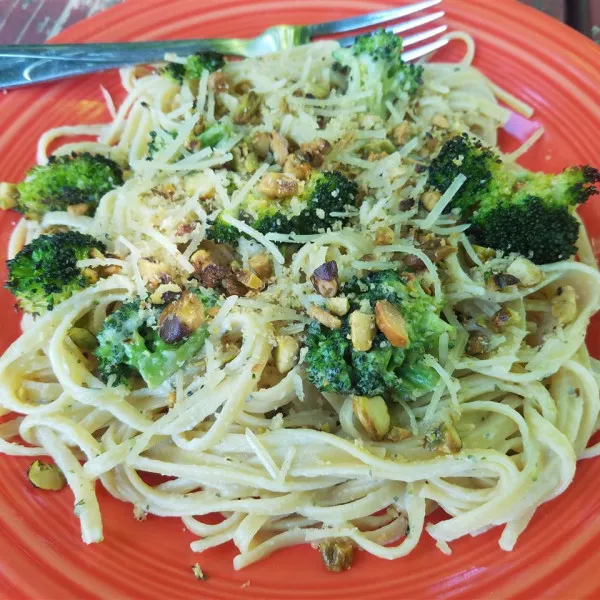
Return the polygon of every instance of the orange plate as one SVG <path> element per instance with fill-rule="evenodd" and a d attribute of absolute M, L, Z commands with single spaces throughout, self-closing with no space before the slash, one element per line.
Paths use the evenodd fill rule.
<path fill-rule="evenodd" d="M 197 556 L 188 549 L 193 536 L 184 530 L 180 520 L 151 517 L 143 524 L 133 520 L 131 506 L 118 502 L 99 489 L 105 528 L 105 543 L 88 547 L 82 544 L 69 490 L 53 493 L 32 491 L 24 472 L 29 459 L 0 458 L 0 598 L 139 598 L 284 599 L 491 598 L 600 598 L 600 538 L 600 460 L 580 463 L 575 482 L 565 494 L 541 508 L 511 554 L 498 548 L 499 529 L 454 543 L 451 558 L 440 553 L 426 533 L 413 554 L 393 564 L 361 552 L 349 573 L 329 574 L 321 564 L 318 554 L 308 546 L 286 549 L 238 573 L 230 565 L 235 552 L 232 543 Z M 557 171 L 570 164 L 585 163 L 600 164 L 600 116 L 596 102 L 600 77 L 600 50 L 590 41 L 540 13 L 510 0 L 445 0 L 450 28 L 471 32 L 477 42 L 477 65 L 496 82 L 537 108 L 535 120 L 546 128 L 546 135 L 522 162 L 529 168 Z M 79 24 L 58 36 L 61 42 L 121 41 L 211 36 L 251 36 L 271 24 L 323 21 L 383 8 L 391 3 L 350 0 L 245 1 L 241 0 L 132 0 Z M 99 88 L 101 83 L 119 99 L 123 97 L 115 72 L 10 92 L 0 98 L 0 180 L 17 180 L 34 161 L 36 139 L 46 128 L 57 125 L 109 121 Z M 0 291 L 0 300 L 4 315 L 0 351 L 18 334 L 18 318 L 9 293 Z M 511 148 L 531 133 L 532 125 L 515 116 L 502 142 Z M 582 211 L 592 234 L 600 233 L 600 201 L 594 201 Z M 4 213 L 0 218 L 0 232 L 5 240 L 17 215 Z M 189 567 L 198 560 L 209 576 L 208 582 L 196 582 Z M 600 355 L 597 321 L 589 339 L 594 354 Z M 459 55 L 462 49 L 459 44 L 445 51 L 445 57 Z M 0 254 L 3 265 L 5 251 L 3 243 Z"/>

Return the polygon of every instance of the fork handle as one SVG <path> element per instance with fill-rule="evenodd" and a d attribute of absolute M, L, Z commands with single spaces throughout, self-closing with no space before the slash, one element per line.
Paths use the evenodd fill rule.
<path fill-rule="evenodd" d="M 250 41 L 238 39 L 199 39 L 152 42 L 71 44 L 43 45 L 16 45 L 0 46 L 0 89 L 26 85 L 136 64 L 147 63 L 163 60 L 165 53 L 171 52 L 186 55 L 200 51 L 214 51 L 224 55 L 248 56 Z"/>

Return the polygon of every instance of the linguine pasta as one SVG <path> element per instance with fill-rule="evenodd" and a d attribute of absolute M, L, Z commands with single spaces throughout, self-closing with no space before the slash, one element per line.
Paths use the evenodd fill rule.
<path fill-rule="evenodd" d="M 389 123 L 366 114 L 365 93 L 351 86 L 343 96 L 299 93 L 326 85 L 331 78 L 333 41 L 316 43 L 262 59 L 229 63 L 223 70 L 233 85 L 247 85 L 263 96 L 265 104 L 257 131 L 276 131 L 299 144 L 323 137 L 334 147 L 327 160 L 351 172 L 370 195 L 350 213 L 350 226 L 311 235 L 259 233 L 233 217 L 228 222 L 249 235 L 240 242 L 238 259 L 246 269 L 256 255 L 267 255 L 274 269 L 270 284 L 259 293 L 221 297 L 202 354 L 154 390 L 140 384 L 132 390 L 100 380 L 93 364 L 72 341 L 68 333 L 83 318 L 94 335 L 115 305 L 135 295 L 147 300 L 154 291 L 140 268 L 140 259 L 150 257 L 185 279 L 194 273 L 193 254 L 201 247 L 214 212 L 237 206 L 264 175 L 278 167 L 262 161 L 252 173 L 230 177 L 228 169 L 243 135 L 233 133 L 212 149 L 186 150 L 184 145 L 199 118 L 212 123 L 221 110 L 234 110 L 239 100 L 233 92 L 215 93 L 206 71 L 195 85 L 178 83 L 143 67 L 120 72 L 127 97 L 117 108 L 106 90 L 101 90 L 114 114 L 108 124 L 56 128 L 41 136 L 37 162 L 46 163 L 50 144 L 61 137 L 84 134 L 96 140 L 63 144 L 54 153 L 97 152 L 129 166 L 126 182 L 103 197 L 93 217 L 52 211 L 38 222 L 22 220 L 11 237 L 9 255 L 48 229 L 66 227 L 105 240 L 112 255 L 84 260 L 87 267 L 117 266 L 116 273 L 73 295 L 39 318 L 24 317 L 22 334 L 0 358 L 0 414 L 13 416 L 0 426 L 0 452 L 10 455 L 51 456 L 67 479 L 85 544 L 104 538 L 95 480 L 113 497 L 132 504 L 139 519 L 146 514 L 179 518 L 197 537 L 191 548 L 198 552 L 232 541 L 239 551 L 233 565 L 238 570 L 286 546 L 342 538 L 383 559 L 396 559 L 411 552 L 424 534 L 432 536 L 445 553 L 453 540 L 501 525 L 500 548 L 510 551 L 540 505 L 565 491 L 573 479 L 577 460 L 600 453 L 588 444 L 597 427 L 600 407 L 598 363 L 586 352 L 585 333 L 600 299 L 600 275 L 582 227 L 579 259 L 541 266 L 541 279 L 532 286 L 490 290 L 484 272 L 512 261 L 515 257 L 483 254 L 468 239 L 468 227 L 444 210 L 453 193 L 425 213 L 409 202 L 424 195 L 427 179 L 414 155 L 428 155 L 427 132 L 438 126 L 455 133 L 470 132 L 492 147 L 511 109 L 531 117 L 532 109 L 494 85 L 471 65 L 475 46 L 468 34 L 452 34 L 468 46 L 462 62 L 426 64 L 420 101 L 389 104 Z M 457 330 L 456 341 L 441 335 L 438 352 L 426 358 L 440 376 L 435 388 L 422 397 L 390 403 L 390 417 L 405 437 L 374 442 L 354 413 L 351 397 L 319 391 L 306 380 L 302 342 L 312 304 L 323 306 L 309 279 L 315 268 L 335 259 L 343 282 L 367 272 L 403 268 L 406 255 L 422 261 L 422 281 L 444 306 L 443 317 Z M 491 345 L 484 357 L 466 351 L 477 323 L 504 308 L 519 316 L 501 333 L 489 332 Z M 367 142 L 381 140 L 407 120 L 414 125 L 395 152 L 362 159 L 356 150 Z M 427 448 L 427 433 L 442 421 L 454 423 L 462 448 L 448 454 Z M 436 263 L 406 233 L 412 226 L 443 239 L 457 251 Z M 285 373 L 274 372 L 273 357 L 278 336 L 295 338 L 301 348 L 295 364 Z M 553 316 L 551 300 L 567 285 L 576 292 L 576 316 L 560 325 Z M 152 131 L 163 141 L 153 160 L 146 160 Z M 504 158 L 513 162 L 543 134 L 541 129 L 518 151 Z M 377 243 L 382 226 L 393 230 L 393 244 Z M 429 526 L 425 517 L 439 506 L 447 516 Z M 163 475 L 163 483 L 149 485 L 142 474 Z M 215 512 L 224 517 L 217 525 L 204 517 Z"/>

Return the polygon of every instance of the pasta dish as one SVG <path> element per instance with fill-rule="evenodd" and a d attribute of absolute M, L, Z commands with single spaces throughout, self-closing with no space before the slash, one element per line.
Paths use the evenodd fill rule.
<path fill-rule="evenodd" d="M 28 479 L 44 491 L 70 487 L 85 544 L 103 541 L 100 489 L 132 506 L 134 517 L 178 517 L 197 538 L 190 547 L 198 552 L 232 541 L 238 549 L 233 565 L 238 570 L 286 546 L 311 543 L 331 571 L 347 570 L 359 548 L 386 560 L 405 556 L 428 534 L 446 554 L 453 540 L 500 526 L 499 547 L 511 551 L 540 505 L 568 489 L 578 460 L 600 453 L 590 440 L 599 427 L 599 367 L 584 345 L 586 330 L 600 303 L 600 279 L 593 251 L 575 208 L 595 194 L 600 173 L 590 166 L 572 166 L 557 174 L 531 173 L 516 162 L 544 133 L 541 128 L 514 153 L 499 150 L 497 133 L 513 112 L 530 118 L 534 110 L 491 82 L 472 65 L 475 44 L 466 33 L 450 35 L 467 48 L 461 62 L 408 65 L 401 60 L 402 39 L 383 31 L 358 38 L 350 49 L 326 40 L 250 61 L 226 61 L 216 54 L 166 55 L 164 63 L 121 70 L 126 96 L 118 108 L 103 87 L 110 123 L 52 128 L 38 141 L 37 162 L 21 182 L 0 184 L 0 204 L 24 214 L 9 242 L 8 285 L 22 311 L 22 334 L 0 359 L 0 453 L 33 457 Z M 437 509 L 445 515 L 433 525 L 426 517 Z"/>

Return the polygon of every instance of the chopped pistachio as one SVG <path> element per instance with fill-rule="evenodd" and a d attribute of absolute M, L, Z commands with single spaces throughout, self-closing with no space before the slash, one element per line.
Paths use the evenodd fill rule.
<path fill-rule="evenodd" d="M 273 267 L 271 259 L 269 255 L 262 253 L 264 254 L 258 254 L 249 258 L 248 263 L 250 267 L 263 281 L 269 279 L 272 275 L 273 271 Z"/>
<path fill-rule="evenodd" d="M 353 411 L 365 430 L 370 439 L 375 441 L 379 441 L 383 439 L 390 429 L 390 417 L 387 405 L 383 397 L 379 396 L 372 397 L 360 396 L 352 396 Z"/>
<path fill-rule="evenodd" d="M 419 240 L 419 247 L 427 256 L 432 262 L 437 263 L 441 262 L 450 255 L 457 252 L 457 248 L 447 243 L 446 239 L 432 235 L 428 235 Z"/>
<path fill-rule="evenodd" d="M 191 263 L 197 271 L 199 271 L 206 266 L 215 263 L 209 251 L 205 249 L 199 249 L 192 254 L 190 258 Z"/>
<path fill-rule="evenodd" d="M 376 333 L 375 319 L 374 315 L 367 314 L 359 311 L 355 311 L 350 314 L 349 319 L 352 345 L 355 350 L 360 351 L 368 351 L 371 349 Z"/>
<path fill-rule="evenodd" d="M 314 98 L 323 99 L 327 98 L 330 92 L 330 88 L 328 84 L 324 82 L 310 82 L 309 84 L 307 97 L 313 96 Z"/>
<path fill-rule="evenodd" d="M 408 121 L 404 121 L 394 129 L 392 133 L 392 138 L 394 142 L 397 146 L 401 146 L 405 144 L 409 140 L 410 136 L 410 125 Z"/>
<path fill-rule="evenodd" d="M 494 314 L 491 320 L 492 328 L 496 331 L 501 331 L 506 327 L 510 325 L 518 325 L 520 322 L 520 318 L 519 314 L 515 311 L 509 308 L 503 307 Z"/>
<path fill-rule="evenodd" d="M 296 339 L 291 336 L 288 335 L 284 336 L 279 336 L 276 338 L 277 344 L 274 355 L 275 363 L 279 372 L 283 374 L 288 372 L 298 363 L 298 357 L 299 345 Z"/>
<path fill-rule="evenodd" d="M 424 441 L 424 449 L 431 451 L 435 451 L 447 454 L 454 454 L 458 452 L 462 449 L 462 441 L 455 427 L 449 423 L 443 423 L 438 426 L 428 431 L 425 436 Z"/>
<path fill-rule="evenodd" d="M 250 91 L 241 97 L 238 105 L 233 115 L 233 121 L 237 124 L 247 124 L 259 113 L 261 104 L 261 98 L 255 91 Z"/>
<path fill-rule="evenodd" d="M 171 269 L 165 264 L 161 262 L 156 262 L 150 259 L 143 258 L 138 261 L 138 267 L 143 280 L 147 282 L 150 287 L 154 288 L 158 287 L 161 283 L 169 283 L 172 279 Z"/>
<path fill-rule="evenodd" d="M 377 326 L 391 344 L 395 347 L 400 347 L 404 348 L 408 345 L 409 341 L 408 333 L 405 320 L 399 310 L 392 304 L 385 300 L 380 300 L 376 302 L 375 311 L 376 322 Z"/>
<path fill-rule="evenodd" d="M 244 159 L 243 166 L 244 170 L 248 173 L 252 173 L 257 170 L 260 164 L 257 155 L 253 152 L 249 152 Z"/>
<path fill-rule="evenodd" d="M 284 136 L 275 130 L 271 133 L 270 146 L 271 152 L 272 152 L 276 162 L 281 166 L 285 165 L 289 152 L 289 143 L 285 136 Z"/>
<path fill-rule="evenodd" d="M 481 246 L 473 244 L 473 249 L 478 258 L 484 263 L 496 256 L 496 252 L 494 249 Z"/>
<path fill-rule="evenodd" d="M 436 114 L 433 118 L 432 120 L 432 124 L 436 126 L 444 129 L 448 129 L 450 125 L 448 119 L 444 116 L 440 114 Z"/>
<path fill-rule="evenodd" d="M 489 343 L 489 339 L 484 334 L 476 332 L 472 332 L 469 336 L 465 351 L 470 356 L 480 356 L 484 354 L 488 351 Z"/>
<path fill-rule="evenodd" d="M 218 93 L 225 92 L 229 90 L 230 83 L 227 75 L 221 72 L 214 72 L 209 75 L 208 82 L 210 89 L 214 92 Z"/>
<path fill-rule="evenodd" d="M 0 182 L 0 209 L 11 209 L 16 207 L 19 195 L 16 184 L 5 182 Z"/>
<path fill-rule="evenodd" d="M 354 553 L 354 546 L 352 542 L 349 538 L 333 538 L 322 541 L 319 545 L 319 550 L 324 564 L 329 571 L 340 572 L 348 569 L 352 566 Z"/>
<path fill-rule="evenodd" d="M 135 520 L 138 521 L 144 521 L 147 517 L 148 513 L 147 512 L 144 508 L 137 504 L 134 504 L 133 509 L 133 515 Z"/>
<path fill-rule="evenodd" d="M 30 466 L 27 472 L 29 480 L 34 487 L 45 490 L 54 491 L 58 491 L 65 487 L 67 482 L 65 477 L 59 467 L 53 464 L 49 464 L 39 460 L 35 460 Z"/>
<path fill-rule="evenodd" d="M 543 278 L 543 274 L 539 267 L 529 260 L 523 257 L 519 257 L 507 268 L 506 273 L 515 277 L 519 280 L 518 287 L 531 287 L 540 283 Z"/>
<path fill-rule="evenodd" d="M 341 320 L 330 313 L 324 310 L 315 304 L 311 304 L 309 307 L 307 312 L 310 317 L 316 320 L 325 326 L 331 329 L 340 329 L 342 325 Z"/>
<path fill-rule="evenodd" d="M 159 285 L 157 289 L 150 295 L 150 300 L 152 304 L 159 305 L 171 302 L 176 299 L 181 292 L 182 291 L 180 286 L 176 284 L 172 283 L 168 283 Z"/>
<path fill-rule="evenodd" d="M 235 271 L 235 275 L 238 281 L 244 285 L 252 290 L 260 290 L 264 288 L 264 284 L 263 280 L 258 277 L 255 273 L 246 269 L 240 269 Z"/>
<path fill-rule="evenodd" d="M 289 155 L 287 158 L 283 169 L 284 173 L 292 176 L 299 180 L 305 181 L 311 173 L 313 169 L 309 161 L 304 159 L 304 154 L 297 152 Z"/>
<path fill-rule="evenodd" d="M 107 278 L 113 275 L 118 274 L 122 271 L 122 267 L 118 265 L 105 265 L 96 268 L 97 272 L 102 277 Z"/>
<path fill-rule="evenodd" d="M 344 316 L 348 313 L 350 304 L 349 303 L 349 299 L 345 297 L 336 297 L 327 299 L 325 307 L 332 313 L 337 316 Z"/>
<path fill-rule="evenodd" d="M 288 175 L 280 173 L 269 172 L 264 175 L 259 184 L 258 188 L 260 192 L 270 198 L 276 199 L 287 198 L 295 195 L 298 190 L 298 181 L 294 178 Z"/>
<path fill-rule="evenodd" d="M 511 286 L 517 285 L 521 282 L 518 278 L 513 275 L 506 273 L 497 273 L 489 277 L 487 281 L 487 287 L 489 291 L 500 291 L 505 289 Z"/>
<path fill-rule="evenodd" d="M 72 215 L 79 216 L 84 215 L 88 213 L 91 207 L 88 203 L 79 203 L 77 204 L 69 205 L 67 208 L 67 212 Z"/>
<path fill-rule="evenodd" d="M 436 190 L 430 190 L 422 194 L 421 198 L 421 202 L 423 206 L 427 211 L 431 212 L 435 207 L 439 201 L 441 197 L 440 192 Z"/>
<path fill-rule="evenodd" d="M 250 140 L 250 144 L 254 151 L 257 157 L 262 160 L 266 157 L 269 151 L 270 145 L 270 135 L 266 132 L 255 132 Z"/>
<path fill-rule="evenodd" d="M 331 298 L 337 295 L 339 288 L 337 263 L 334 261 L 329 261 L 316 268 L 311 276 L 311 281 L 313 284 L 315 290 L 322 296 L 326 298 Z"/>
<path fill-rule="evenodd" d="M 395 235 L 393 229 L 387 226 L 382 226 L 377 229 L 375 235 L 375 244 L 379 246 L 386 245 L 391 245 L 394 241 Z"/>
<path fill-rule="evenodd" d="M 186 291 L 176 300 L 164 308 L 159 318 L 158 325 L 158 331 L 159 335 L 166 343 L 173 344 L 188 336 L 202 325 L 205 319 L 204 310 L 204 306 L 199 298 L 192 292 Z"/>
<path fill-rule="evenodd" d="M 332 148 L 331 144 L 323 138 L 317 138 L 311 142 L 301 144 L 297 155 L 302 159 L 310 163 L 312 167 L 317 168 L 321 167 L 324 161 L 324 155 L 330 152 Z"/>
<path fill-rule="evenodd" d="M 99 276 L 98 274 L 94 269 L 90 268 L 86 268 L 82 269 L 82 275 L 91 283 L 95 283 L 99 280 Z"/>
<path fill-rule="evenodd" d="M 362 157 L 374 157 L 368 160 L 378 160 L 396 151 L 396 149 L 390 141 L 386 139 L 376 139 L 367 142 L 361 146 L 360 150 Z"/>
<path fill-rule="evenodd" d="M 191 566 L 193 574 L 197 580 L 202 581 L 204 581 L 208 579 L 208 577 L 203 571 L 198 563 L 197 563 Z"/>

